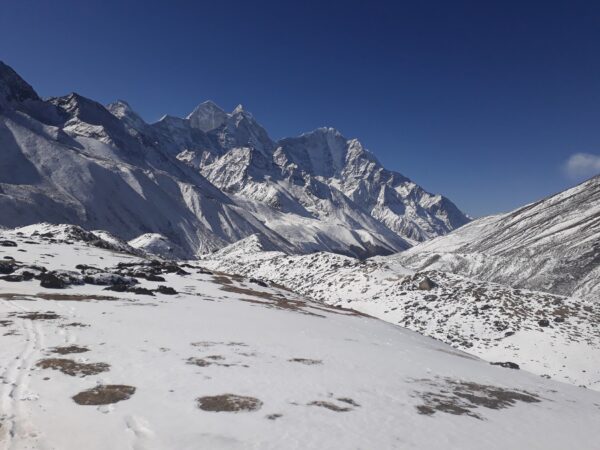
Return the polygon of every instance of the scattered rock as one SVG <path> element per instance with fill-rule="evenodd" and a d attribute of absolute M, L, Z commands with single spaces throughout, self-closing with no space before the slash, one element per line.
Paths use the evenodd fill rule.
<path fill-rule="evenodd" d="M 314 401 L 307 404 L 310 406 L 317 406 L 321 407 L 337 412 L 347 412 L 352 410 L 352 408 L 339 406 L 333 403 L 325 401 Z"/>
<path fill-rule="evenodd" d="M 67 287 L 67 283 L 61 278 L 52 273 L 45 273 L 40 276 L 40 285 L 45 288 L 52 289 L 63 289 Z"/>
<path fill-rule="evenodd" d="M 175 295 L 178 293 L 174 288 L 162 285 L 159 285 L 155 292 L 157 292 L 161 294 L 170 295 Z"/>
<path fill-rule="evenodd" d="M 504 362 L 493 362 L 489 363 L 492 365 L 496 365 L 505 368 L 516 369 L 516 370 L 520 369 L 520 366 L 516 363 L 508 361 Z"/>
<path fill-rule="evenodd" d="M 268 287 L 268 284 L 261 280 L 254 278 L 250 278 L 249 281 L 251 283 L 256 284 L 262 287 Z"/>
<path fill-rule="evenodd" d="M 538 325 L 542 327 L 547 327 L 551 324 L 550 323 L 548 319 L 542 319 L 538 321 Z"/>
<path fill-rule="evenodd" d="M 429 277 L 424 277 L 424 279 L 419 283 L 418 288 L 420 290 L 426 290 L 428 291 L 434 289 L 438 285 L 432 281 Z"/>
<path fill-rule="evenodd" d="M 17 247 L 17 243 L 13 241 L 7 240 L 0 240 L 0 246 L 5 247 Z"/>
<path fill-rule="evenodd" d="M 322 360 L 311 359 L 301 358 L 293 358 L 288 360 L 290 362 L 295 362 L 307 365 L 317 365 L 322 364 Z"/>

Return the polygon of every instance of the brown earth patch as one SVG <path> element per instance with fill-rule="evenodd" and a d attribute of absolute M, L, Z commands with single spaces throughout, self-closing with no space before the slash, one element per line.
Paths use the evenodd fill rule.
<path fill-rule="evenodd" d="M 110 365 L 105 363 L 79 363 L 71 359 L 55 358 L 47 358 L 40 361 L 35 365 L 43 369 L 49 369 L 58 370 L 63 373 L 72 376 L 79 376 L 83 377 L 89 375 L 95 375 L 109 370 Z"/>
<path fill-rule="evenodd" d="M 223 395 L 201 397 L 196 399 L 198 408 L 199 408 L 205 411 L 218 412 L 249 412 L 259 410 L 263 405 L 262 401 L 253 397 L 243 396 L 232 394 L 221 394 Z"/>
<path fill-rule="evenodd" d="M 448 378 L 432 380 L 414 380 L 420 382 L 424 382 L 435 389 L 433 390 L 416 394 L 423 400 L 423 404 L 415 406 L 419 414 L 430 415 L 440 412 L 456 415 L 464 415 L 478 419 L 483 420 L 482 416 L 474 411 L 480 407 L 497 410 L 514 406 L 517 402 L 532 403 L 538 403 L 542 400 L 536 395 L 525 391 L 508 389 L 490 385 L 483 385 L 478 383 L 453 380 Z"/>
<path fill-rule="evenodd" d="M 135 387 L 124 385 L 102 385 L 81 392 L 71 398 L 79 405 L 103 405 L 116 403 L 130 398 L 135 393 L 136 389 Z"/>
<path fill-rule="evenodd" d="M 71 345 L 69 346 L 55 347 L 49 350 L 53 353 L 61 354 L 62 355 L 66 354 L 81 353 L 88 352 L 89 350 L 88 348 L 75 345 Z"/>
<path fill-rule="evenodd" d="M 12 313 L 14 314 L 12 315 L 22 319 L 35 320 L 53 320 L 61 318 L 61 316 L 51 311 L 41 313 L 43 312 Z"/>

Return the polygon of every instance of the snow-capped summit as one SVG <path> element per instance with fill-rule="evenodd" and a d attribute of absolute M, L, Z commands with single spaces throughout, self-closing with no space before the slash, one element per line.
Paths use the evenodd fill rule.
<path fill-rule="evenodd" d="M 148 126 L 146 123 L 138 113 L 133 110 L 129 103 L 123 100 L 116 100 L 116 101 L 107 105 L 106 108 L 113 115 L 118 118 L 125 123 L 127 127 L 131 129 L 139 132 Z"/>
<path fill-rule="evenodd" d="M 192 127 L 202 130 L 204 132 L 208 132 L 217 128 L 223 125 L 227 119 L 227 113 L 219 107 L 213 101 L 208 100 L 197 106 L 187 117 Z"/>

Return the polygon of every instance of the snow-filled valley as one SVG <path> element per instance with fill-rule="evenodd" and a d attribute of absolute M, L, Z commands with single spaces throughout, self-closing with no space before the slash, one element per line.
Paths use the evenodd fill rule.
<path fill-rule="evenodd" d="M 600 176 L 514 211 L 473 220 L 442 195 L 431 194 L 404 175 L 386 169 L 362 143 L 328 126 L 294 137 L 275 140 L 242 105 L 227 113 L 211 101 L 201 103 L 185 118 L 166 115 L 154 123 L 147 123 L 122 99 L 105 106 L 76 93 L 44 99 L 8 65 L 0 64 L 0 449 L 441 449 L 598 449 L 600 435 Z"/>
<path fill-rule="evenodd" d="M 445 447 L 466 449 L 497 448 L 594 449 L 600 439 L 600 393 L 553 381 L 519 370 L 495 366 L 432 339 L 345 308 L 329 306 L 260 280 L 206 271 L 204 262 L 178 263 L 145 258 L 113 239 L 94 238 L 69 227 L 44 226 L 1 232 L 3 279 L 0 283 L 0 361 L 1 383 L 0 447 L 9 449 L 106 449 L 125 449 L 270 448 L 274 449 L 405 448 L 434 449 Z"/>

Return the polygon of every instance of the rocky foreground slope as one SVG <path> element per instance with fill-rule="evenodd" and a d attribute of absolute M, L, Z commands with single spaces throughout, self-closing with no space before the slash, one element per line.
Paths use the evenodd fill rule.
<path fill-rule="evenodd" d="M 265 251 L 259 238 L 255 236 L 241 241 L 205 258 L 202 262 L 206 267 L 277 283 L 295 291 L 331 305 L 354 309 L 443 341 L 457 348 L 493 362 L 511 362 L 524 369 L 543 376 L 600 390 L 600 303 L 589 299 L 582 299 L 511 287 L 435 270 L 414 271 L 399 264 L 396 257 L 378 257 L 363 261 L 341 255 L 322 253 L 307 255 L 287 255 L 281 252 Z"/>
<path fill-rule="evenodd" d="M 438 449 L 442 446 L 468 450 L 517 448 L 594 449 L 600 440 L 600 394 L 480 360 L 440 342 L 347 309 L 329 306 L 258 280 L 208 271 L 196 263 L 185 264 L 143 258 L 106 234 L 88 235 L 72 227 L 51 228 L 43 226 L 0 232 L 0 378 L 0 448 L 121 449 L 247 448 L 278 449 L 401 448 Z"/>
<path fill-rule="evenodd" d="M 76 224 L 88 229 L 104 229 L 128 241 L 147 234 L 142 242 L 152 246 L 158 242 L 150 235 L 162 235 L 177 252 L 172 256 L 191 258 L 220 248 L 254 234 L 259 234 L 280 250 L 299 253 L 327 250 L 362 257 L 392 253 L 408 248 L 415 242 L 443 234 L 468 222 L 468 218 L 443 196 L 430 194 L 404 176 L 387 170 L 356 140 L 349 140 L 333 129 L 320 129 L 299 137 L 273 141 L 250 113 L 239 107 L 227 114 L 211 102 L 202 103 L 186 118 L 167 116 L 149 125 L 122 100 L 105 107 L 76 93 L 44 100 L 11 68 L 0 62 L 0 225 L 14 227 L 43 222 Z"/>

